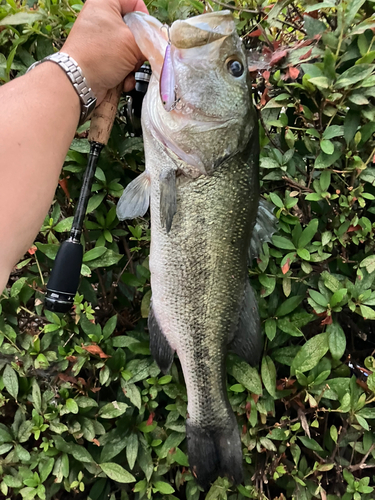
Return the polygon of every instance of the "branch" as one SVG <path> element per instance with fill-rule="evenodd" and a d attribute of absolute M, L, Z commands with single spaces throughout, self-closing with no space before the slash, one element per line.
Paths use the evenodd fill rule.
<path fill-rule="evenodd" d="M 375 443 L 373 443 L 366 454 L 364 456 L 359 464 L 353 465 L 348 467 L 348 470 L 352 471 L 356 471 L 362 469 L 375 467 L 375 464 L 367 464 L 365 463 L 369 455 L 375 448 Z"/>
<path fill-rule="evenodd" d="M 226 8 L 243 12 L 258 14 L 261 11 L 259 10 L 251 10 L 238 7 L 222 2 L 218 0 L 211 0 L 216 4 Z"/>

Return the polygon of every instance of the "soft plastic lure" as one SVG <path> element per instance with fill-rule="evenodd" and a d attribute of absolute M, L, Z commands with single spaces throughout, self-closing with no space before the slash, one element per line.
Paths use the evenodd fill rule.
<path fill-rule="evenodd" d="M 160 78 L 160 94 L 164 108 L 168 112 L 175 108 L 174 107 L 176 102 L 175 83 L 175 78 L 173 69 L 173 65 L 171 53 L 171 46 L 170 41 L 166 48 L 165 55 Z"/>

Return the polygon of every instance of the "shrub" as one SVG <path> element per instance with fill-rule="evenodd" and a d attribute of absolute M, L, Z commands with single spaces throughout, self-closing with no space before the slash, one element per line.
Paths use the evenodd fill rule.
<path fill-rule="evenodd" d="M 229 481 L 219 478 L 207 494 L 206 499 L 264 498 L 364 500 L 374 498 L 375 436 L 375 379 L 374 372 L 375 260 L 373 237 L 375 215 L 375 93 L 375 18 L 372 1 L 356 0 L 349 2 L 327 0 L 317 4 L 282 0 L 275 5 L 235 2 L 229 3 L 249 52 L 249 66 L 255 80 L 255 96 L 260 116 L 262 193 L 274 206 L 280 227 L 249 272 L 258 294 L 265 335 L 264 353 L 259 372 L 231 354 L 228 358 L 228 394 L 241 426 L 246 475 L 244 485 L 229 489 Z M 148 260 L 150 233 L 148 217 L 124 224 L 117 221 L 114 207 L 125 185 L 144 169 L 142 140 L 130 136 L 124 118 L 119 114 L 108 146 L 101 156 L 85 222 L 85 251 L 81 283 L 72 314 L 58 315 L 43 309 L 45 285 L 58 249 L 69 230 L 89 151 L 85 125 L 79 129 L 67 155 L 54 202 L 34 245 L 15 268 L 0 301 L 0 493 L 6 498 L 78 498 L 102 499 L 129 498 L 203 498 L 188 468 L 185 437 L 186 392 L 178 362 L 174 363 L 170 374 L 163 377 L 150 356 L 146 326 L 150 297 Z M 59 49 L 83 3 L 79 0 L 26 1 L 21 6 L 10 0 L 0 2 L 0 80 L 4 82 L 25 72 L 31 63 Z M 164 23 L 203 12 L 205 3 L 216 10 L 226 5 L 220 2 L 153 0 L 149 9 Z"/>

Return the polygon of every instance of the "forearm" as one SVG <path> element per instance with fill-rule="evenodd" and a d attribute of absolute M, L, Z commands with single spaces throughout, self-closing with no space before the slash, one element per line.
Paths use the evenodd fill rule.
<path fill-rule="evenodd" d="M 51 204 L 65 157 L 78 123 L 80 110 L 79 98 L 69 80 L 62 70 L 54 63 L 46 62 L 25 75 L 0 88 L 0 291 L 4 289 L 11 269 L 31 244 L 39 230 Z"/>

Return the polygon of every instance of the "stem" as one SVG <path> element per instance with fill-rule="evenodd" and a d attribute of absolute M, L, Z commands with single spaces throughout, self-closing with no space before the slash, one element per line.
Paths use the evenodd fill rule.
<path fill-rule="evenodd" d="M 212 2 L 223 7 L 241 12 L 244 12 L 257 14 L 261 11 L 257 10 L 251 10 L 238 7 L 222 2 L 218 0 L 212 0 Z"/>
<path fill-rule="evenodd" d="M 16 348 L 19 353 L 22 353 L 21 349 L 19 349 L 19 348 L 9 337 L 6 333 L 2 332 L 5 338 L 9 341 L 12 346 Z"/>
<path fill-rule="evenodd" d="M 372 159 L 375 154 L 375 146 L 371 153 L 364 165 L 367 166 L 368 164 Z"/>
<path fill-rule="evenodd" d="M 38 259 L 36 253 L 34 254 L 36 262 L 40 276 L 42 283 L 43 286 L 45 286 L 45 283 L 42 273 Z"/>
<path fill-rule="evenodd" d="M 359 464 L 358 464 L 351 466 L 348 467 L 348 470 L 353 471 L 359 470 L 359 469 L 371 467 L 375 467 L 375 464 L 365 464 L 366 461 L 369 455 L 375 448 L 375 443 L 373 443 L 370 447 L 368 451 L 363 457 Z"/>
<path fill-rule="evenodd" d="M 277 149 L 278 149 L 281 154 L 284 155 L 284 151 L 275 143 L 269 131 L 266 126 L 262 117 L 261 110 L 259 110 L 259 118 L 266 135 L 270 141 L 273 146 Z"/>
<path fill-rule="evenodd" d="M 108 306 L 107 294 L 106 293 L 105 284 L 102 276 L 98 269 L 97 268 L 96 273 L 97 273 L 99 282 L 102 290 L 102 294 L 105 305 L 106 306 Z"/>
<path fill-rule="evenodd" d="M 20 308 L 32 316 L 36 316 L 36 314 L 29 310 L 25 307 L 24 306 L 20 306 Z"/>

